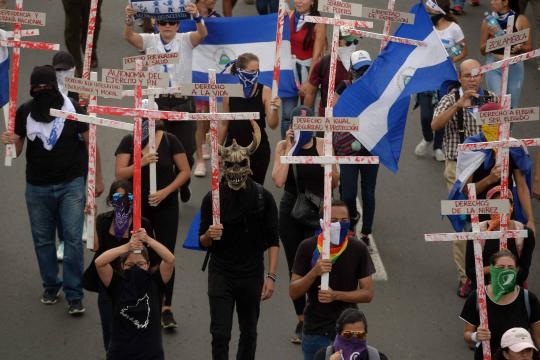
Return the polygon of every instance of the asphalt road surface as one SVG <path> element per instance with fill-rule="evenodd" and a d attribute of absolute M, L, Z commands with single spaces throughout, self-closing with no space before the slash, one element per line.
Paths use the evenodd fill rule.
<path fill-rule="evenodd" d="M 377 187 L 377 207 L 373 233 L 388 276 L 388 281 L 376 282 L 373 303 L 359 307 L 366 312 L 369 323 L 369 343 L 377 347 L 392 359 L 437 359 L 441 360 L 472 359 L 472 352 L 467 349 L 462 339 L 462 321 L 457 317 L 464 301 L 456 296 L 457 281 L 449 244 L 425 244 L 423 233 L 450 231 L 450 226 L 439 214 L 439 201 L 447 196 L 442 174 L 444 166 L 430 157 L 418 158 L 413 155 L 414 146 L 421 138 L 418 110 L 409 113 L 399 172 L 395 175 L 381 167 Z M 67 305 L 64 299 L 54 306 L 43 306 L 39 300 L 42 289 L 32 242 L 24 197 L 25 160 L 23 155 L 11 168 L 0 169 L 0 289 L 0 359 L 104 359 L 96 294 L 87 292 L 84 302 L 88 312 L 81 318 L 72 318 L 66 314 Z M 200 270 L 204 254 L 182 249 L 181 244 L 190 222 L 203 196 L 209 189 L 209 177 L 192 179 L 193 198 L 188 204 L 182 204 L 177 250 L 176 281 L 173 308 L 180 329 L 175 333 L 162 336 L 168 359 L 210 359 L 209 316 L 206 275 Z M 288 296 L 287 266 L 282 252 L 275 295 L 261 306 L 257 359 L 302 359 L 300 347 L 288 341 L 296 322 L 293 308 Z M 137 54 L 121 37 L 125 1 L 106 1 L 101 12 L 104 18 L 98 49 L 100 67 L 115 68 L 121 66 L 121 57 Z M 64 14 L 60 0 L 25 0 L 24 7 L 28 10 L 48 12 L 47 27 L 41 30 L 40 40 L 60 43 L 63 49 Z M 467 8 L 467 14 L 458 19 L 465 33 L 471 57 L 479 58 L 479 32 L 482 15 L 487 9 L 487 0 L 478 8 Z M 98 129 L 106 188 L 113 179 L 114 151 L 122 136 L 121 131 Z M 20 89 L 20 103 L 28 99 L 29 76 L 33 66 L 50 63 L 51 53 L 32 50 L 22 50 Z M 525 65 L 525 81 L 520 106 L 539 106 L 540 73 L 532 61 Z M 538 123 L 523 123 L 515 126 L 513 136 L 519 138 L 540 136 Z M 540 280 L 537 272 L 539 257 L 535 254 L 529 282 L 532 292 L 540 293 Z M 255 7 L 239 1 L 234 15 L 256 15 Z M 375 56 L 379 47 L 377 40 L 361 40 L 360 46 Z M 277 189 L 268 177 L 265 184 L 279 202 L 282 191 Z M 396 9 L 407 10 L 415 1 L 397 1 Z M 231 358 L 235 355 L 238 333 L 235 329 L 231 343 Z M 363 4 L 374 7 L 386 7 L 387 2 L 370 0 Z M 270 130 L 271 143 L 278 142 L 279 132 Z M 540 219 L 539 202 L 534 202 L 535 212 Z M 104 200 L 99 199 L 99 210 L 106 210 Z M 382 31 L 382 24 L 377 23 L 374 31 Z M 86 265 L 91 258 L 91 252 L 86 252 Z M 123 100 L 122 105 L 131 106 L 130 100 Z M 13 8 L 13 0 L 7 4 Z M 532 18 L 530 8 L 527 14 Z M 3 146 L 0 155 L 3 160 Z"/>

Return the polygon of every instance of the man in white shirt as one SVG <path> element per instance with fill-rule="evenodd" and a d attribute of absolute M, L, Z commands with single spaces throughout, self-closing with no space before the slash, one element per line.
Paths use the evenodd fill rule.
<path fill-rule="evenodd" d="M 180 84 L 192 82 L 192 50 L 201 43 L 208 33 L 204 21 L 195 4 L 189 2 L 184 9 L 190 14 L 196 23 L 196 31 L 184 33 L 178 33 L 180 22 L 172 20 L 156 21 L 159 33 L 155 34 L 136 33 L 133 29 L 133 18 L 135 11 L 129 4 L 126 8 L 125 15 L 124 38 L 132 45 L 138 49 L 147 52 L 150 48 L 155 53 L 161 53 L 178 52 L 180 59 L 179 64 L 151 66 L 148 71 L 169 73 L 169 85 L 174 87 Z M 166 122 L 166 130 L 176 136 L 184 146 L 190 167 L 194 164 L 193 155 L 195 151 L 195 141 L 194 137 L 196 127 L 195 123 L 188 121 Z M 159 109 L 183 112 L 195 112 L 194 98 L 175 94 L 169 95 L 160 95 L 156 100 Z M 189 181 L 180 188 L 181 201 L 188 202 L 191 195 L 189 189 Z"/>

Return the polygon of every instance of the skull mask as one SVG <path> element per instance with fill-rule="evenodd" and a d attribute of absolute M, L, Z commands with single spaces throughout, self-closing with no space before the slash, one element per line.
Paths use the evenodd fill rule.
<path fill-rule="evenodd" d="M 253 140 L 249 146 L 245 147 L 238 145 L 235 139 L 232 140 L 232 144 L 229 147 L 219 146 L 219 153 L 221 157 L 221 162 L 222 166 L 221 173 L 227 182 L 229 188 L 236 191 L 246 187 L 246 181 L 249 175 L 253 175 L 250 166 L 250 157 L 257 149 L 260 143 L 261 135 L 260 129 L 256 122 L 252 120 L 252 124 L 254 131 L 253 136 Z"/>

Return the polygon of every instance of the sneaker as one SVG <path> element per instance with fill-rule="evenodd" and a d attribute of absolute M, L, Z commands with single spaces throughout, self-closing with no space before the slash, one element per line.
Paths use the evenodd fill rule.
<path fill-rule="evenodd" d="M 296 344 L 301 344 L 302 340 L 302 336 L 303 322 L 301 321 L 299 321 L 296 326 L 293 337 L 291 337 L 291 343 Z"/>
<path fill-rule="evenodd" d="M 470 5 L 474 6 L 478 6 L 480 5 L 480 1 L 478 0 L 470 0 Z"/>
<path fill-rule="evenodd" d="M 463 10 L 462 6 L 458 5 L 454 6 L 451 10 L 451 12 L 455 15 L 461 15 L 463 14 Z"/>
<path fill-rule="evenodd" d="M 50 289 L 45 289 L 40 300 L 43 304 L 50 305 L 57 303 L 59 294 L 60 292 L 60 288 L 56 289 L 52 289 L 48 288 Z"/>
<path fill-rule="evenodd" d="M 189 185 L 182 185 L 180 189 L 180 197 L 182 202 L 185 203 L 189 201 L 191 197 L 191 191 Z"/>
<path fill-rule="evenodd" d="M 444 162 L 446 159 L 444 152 L 440 149 L 436 149 L 434 152 L 434 156 L 436 160 L 440 162 Z"/>
<path fill-rule="evenodd" d="M 211 155 L 211 148 L 209 144 L 206 143 L 202 145 L 202 155 L 204 160 L 206 160 L 210 159 Z"/>
<path fill-rule="evenodd" d="M 198 161 L 195 167 L 194 171 L 194 175 L 198 177 L 202 177 L 206 176 L 206 166 L 204 162 L 205 161 Z"/>
<path fill-rule="evenodd" d="M 60 242 L 56 252 L 57 260 L 60 262 L 62 262 L 64 257 L 64 241 Z"/>
<path fill-rule="evenodd" d="M 427 153 L 429 148 L 432 143 L 433 142 L 429 142 L 424 139 L 422 139 L 420 143 L 416 146 L 414 151 L 415 155 L 420 156 L 425 156 Z"/>
<path fill-rule="evenodd" d="M 177 323 L 174 318 L 173 314 L 170 310 L 166 310 L 162 312 L 161 317 L 161 326 L 165 329 L 174 329 L 178 327 Z"/>
<path fill-rule="evenodd" d="M 468 279 L 466 279 L 465 282 L 459 284 L 457 291 L 457 295 L 462 298 L 467 298 L 470 294 L 472 290 L 471 281 Z"/>
<path fill-rule="evenodd" d="M 72 316 L 78 316 L 82 315 L 85 311 L 86 310 L 83 305 L 81 299 L 76 299 L 78 300 L 73 300 L 69 302 L 68 314 Z"/>
<path fill-rule="evenodd" d="M 361 234 L 361 238 L 360 238 L 365 244 L 369 249 L 370 246 L 370 238 L 369 236 L 371 235 L 367 235 Z"/>

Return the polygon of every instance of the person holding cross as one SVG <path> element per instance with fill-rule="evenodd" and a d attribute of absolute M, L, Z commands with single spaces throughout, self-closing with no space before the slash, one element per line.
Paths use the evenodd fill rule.
<path fill-rule="evenodd" d="M 69 305 L 68 314 L 79 315 L 85 311 L 82 301 L 83 248 L 82 237 L 85 202 L 85 183 L 84 178 L 86 163 L 81 147 L 81 138 L 88 147 L 88 124 L 53 117 L 48 114 L 51 108 L 74 112 L 84 112 L 77 103 L 71 101 L 59 91 L 54 68 L 49 65 L 35 67 L 30 77 L 30 94 L 33 99 L 18 107 L 16 115 L 15 133 L 11 136 L 8 131 L 2 134 L 2 143 L 7 144 L 15 144 L 17 156 L 21 154 L 26 138 L 28 138 L 26 153 L 26 200 L 34 245 L 44 289 L 41 302 L 45 304 L 55 304 L 58 300 L 58 295 L 62 287 Z M 65 255 L 63 265 L 63 280 L 58 277 L 59 270 L 56 256 L 55 239 L 55 231 L 59 222 L 62 226 L 62 238 L 65 244 Z M 101 172 L 99 150 L 97 156 L 96 194 L 99 196 L 104 190 Z"/>
<path fill-rule="evenodd" d="M 140 34 L 133 31 L 133 18 L 135 11 L 129 4 L 125 10 L 125 23 L 123 35 L 125 40 L 139 50 L 147 51 L 151 49 L 158 53 L 179 53 L 180 63 L 172 65 L 158 65 L 148 68 L 153 72 L 168 72 L 171 86 L 178 86 L 183 83 L 192 83 L 192 57 L 193 49 L 201 43 L 208 34 L 203 18 L 194 3 L 187 3 L 185 9 L 194 19 L 197 30 L 185 33 L 179 33 L 179 21 L 157 21 L 158 34 Z M 175 135 L 184 147 L 190 168 L 194 165 L 194 154 L 196 150 L 195 138 L 196 124 L 190 121 L 182 121 L 172 122 L 166 121 L 165 130 Z M 195 103 L 193 98 L 177 94 L 164 94 L 155 99 L 160 110 L 195 113 Z M 180 188 L 180 195 L 183 202 L 190 201 L 189 181 Z"/>
<path fill-rule="evenodd" d="M 448 190 L 452 189 L 456 180 L 457 157 L 458 153 L 457 148 L 459 144 L 464 142 L 466 138 L 478 134 L 481 130 L 472 113 L 479 100 L 489 98 L 494 100 L 495 94 L 481 88 L 483 75 L 472 76 L 471 71 L 475 68 L 480 67 L 480 63 L 473 59 L 467 59 L 460 64 L 458 74 L 460 87 L 452 90 L 449 94 L 442 97 L 434 112 L 431 124 L 432 129 L 436 131 L 444 128 L 445 133 L 443 141 L 446 160 L 444 174 Z M 466 297 L 470 291 L 470 284 L 465 271 L 465 252 L 466 244 L 461 241 L 453 241 L 453 256 L 457 270 L 459 283 L 457 292 L 459 297 Z"/>
<path fill-rule="evenodd" d="M 322 259 L 321 255 L 323 240 L 323 233 L 306 239 L 299 246 L 295 257 L 289 289 L 289 295 L 293 301 L 307 294 L 302 335 L 302 349 L 304 356 L 304 360 L 312 360 L 317 352 L 331 344 L 336 336 L 336 321 L 345 308 L 357 307 L 358 303 L 370 303 L 374 294 L 372 276 L 375 271 L 367 246 L 349 233 L 350 218 L 346 203 L 340 200 L 333 200 L 331 208 L 331 232 L 330 259 Z M 328 290 L 320 290 L 320 280 L 323 273 L 330 273 Z"/>

